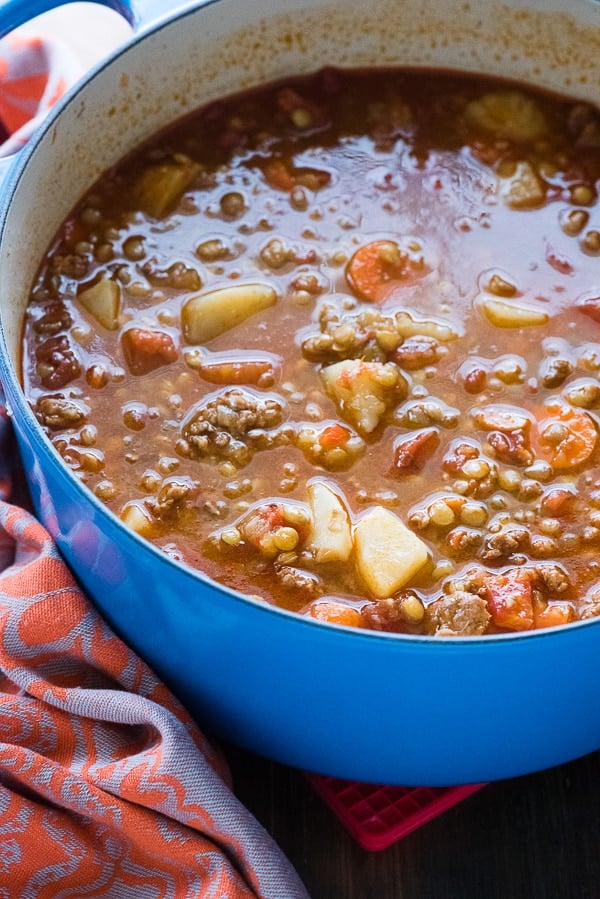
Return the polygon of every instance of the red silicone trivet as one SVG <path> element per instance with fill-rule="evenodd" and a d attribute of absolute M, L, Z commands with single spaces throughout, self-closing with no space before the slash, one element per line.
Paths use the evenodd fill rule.
<path fill-rule="evenodd" d="M 486 785 L 480 784 L 443 788 L 388 786 L 365 784 L 307 773 L 308 780 L 319 795 L 332 809 L 350 833 L 363 848 L 372 851 L 384 849 Z"/>

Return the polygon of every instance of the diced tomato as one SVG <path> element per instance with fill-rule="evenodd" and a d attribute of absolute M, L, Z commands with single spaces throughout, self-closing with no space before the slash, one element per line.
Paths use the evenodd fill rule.
<path fill-rule="evenodd" d="M 354 627 L 359 627 L 364 626 L 362 615 L 358 610 L 344 603 L 325 600 L 319 600 L 314 602 L 305 610 L 305 614 L 318 620 L 336 624 Z"/>
<path fill-rule="evenodd" d="M 337 423 L 324 428 L 319 437 L 319 443 L 324 450 L 329 450 L 337 448 L 346 444 L 350 436 L 348 429 Z"/>
<path fill-rule="evenodd" d="M 137 375 L 146 374 L 162 366 L 177 361 L 178 352 L 172 337 L 167 332 L 136 328 L 130 328 L 124 332 L 122 339 L 123 350 L 127 364 L 132 374 Z"/>
<path fill-rule="evenodd" d="M 439 430 L 433 427 L 424 429 L 395 440 L 393 448 L 393 466 L 391 474 L 412 474 L 421 470 L 440 444 Z"/>
<path fill-rule="evenodd" d="M 514 630 L 528 630 L 534 628 L 533 593 L 530 579 L 525 571 L 514 570 L 498 575 L 491 575 L 486 582 L 484 598 L 486 599 L 493 624 L 498 627 Z"/>

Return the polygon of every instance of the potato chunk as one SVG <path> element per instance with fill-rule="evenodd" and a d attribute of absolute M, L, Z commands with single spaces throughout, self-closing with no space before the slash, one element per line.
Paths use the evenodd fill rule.
<path fill-rule="evenodd" d="M 517 164 L 514 174 L 501 185 L 501 195 L 509 207 L 516 209 L 527 209 L 539 207 L 546 201 L 546 185 L 529 162 L 524 161 Z"/>
<path fill-rule="evenodd" d="M 155 523 L 151 514 L 140 502 L 132 501 L 126 504 L 121 511 L 120 516 L 125 525 L 143 537 L 150 538 L 155 535 Z"/>
<path fill-rule="evenodd" d="M 370 592 L 378 598 L 387 598 L 409 582 L 413 577 L 427 562 L 429 555 L 426 544 L 406 526 L 397 515 L 381 507 L 375 507 L 361 517 L 355 527 L 354 535 L 357 569 Z"/>
<path fill-rule="evenodd" d="M 309 540 L 309 547 L 314 551 L 316 562 L 346 561 L 351 555 L 353 544 L 349 515 L 340 497 L 323 481 L 317 480 L 308 485 L 308 493 L 309 503 L 312 515 L 312 525 Z"/>
<path fill-rule="evenodd" d="M 485 298 L 481 305 L 483 312 L 490 323 L 498 327 L 507 328 L 517 328 L 547 324 L 549 317 L 548 313 L 544 310 L 498 299 Z"/>
<path fill-rule="evenodd" d="M 160 218 L 167 214 L 179 201 L 201 169 L 200 165 L 190 160 L 181 160 L 149 166 L 139 176 L 133 190 L 135 199 L 143 211 L 154 218 Z"/>
<path fill-rule="evenodd" d="M 354 359 L 339 362 L 322 369 L 320 373 L 324 388 L 329 397 L 336 403 L 342 415 L 348 419 L 363 433 L 371 433 L 379 424 L 386 411 L 391 408 L 406 394 L 406 384 L 397 367 L 392 363 L 366 362 Z"/>
<path fill-rule="evenodd" d="M 121 297 L 120 287 L 117 282 L 107 278 L 102 278 L 94 285 L 84 290 L 78 295 L 78 299 L 82 306 L 106 329 L 115 330 L 118 326 Z"/>
<path fill-rule="evenodd" d="M 277 303 L 277 293 L 270 285 L 262 283 L 247 283 L 225 287 L 194 296 L 184 304 L 181 312 L 183 333 L 188 344 L 203 344 L 236 326 L 251 316 Z"/>
<path fill-rule="evenodd" d="M 547 128 L 545 116 L 535 100 L 516 90 L 500 90 L 487 93 L 466 105 L 465 117 L 469 125 L 481 129 L 498 137 L 516 141 L 527 141 L 534 140 L 544 134 Z"/>

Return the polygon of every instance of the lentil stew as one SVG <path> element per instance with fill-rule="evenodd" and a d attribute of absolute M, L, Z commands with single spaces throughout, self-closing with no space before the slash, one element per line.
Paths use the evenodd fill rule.
<path fill-rule="evenodd" d="M 557 625 L 600 615 L 600 210 L 600 113 L 589 105 L 507 83 L 468 75 L 400 70 L 343 71 L 329 69 L 212 103 L 155 138 L 99 179 L 63 225 L 37 275 L 24 327 L 23 378 L 28 400 L 59 454 L 81 480 L 129 526 L 173 557 L 244 593 L 319 620 L 375 630 L 446 636 L 521 631 Z"/>

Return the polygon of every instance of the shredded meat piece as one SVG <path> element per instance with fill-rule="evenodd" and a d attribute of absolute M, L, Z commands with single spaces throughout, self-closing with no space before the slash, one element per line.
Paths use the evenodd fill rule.
<path fill-rule="evenodd" d="M 38 418 L 42 424 L 51 430 L 58 430 L 68 428 L 77 428 L 85 422 L 88 414 L 85 408 L 72 400 L 68 400 L 62 395 L 42 396 L 36 404 L 35 411 Z"/>
<path fill-rule="evenodd" d="M 473 593 L 459 590 L 435 601 L 428 606 L 426 614 L 433 633 L 440 636 L 466 636 L 483 634 L 486 630 L 491 617 L 487 609 L 487 605 L 484 599 Z"/>
<path fill-rule="evenodd" d="M 275 428 L 282 422 L 283 406 L 279 398 L 262 396 L 243 389 L 233 388 L 204 401 L 197 407 L 192 417 L 182 426 L 182 434 L 186 445 L 179 450 L 193 458 L 204 458 L 208 457 L 228 459 L 242 465 L 248 462 L 256 445 L 251 439 L 251 447 L 245 440 L 251 431 L 258 429 L 258 434 L 254 435 L 258 439 L 262 430 Z"/>

